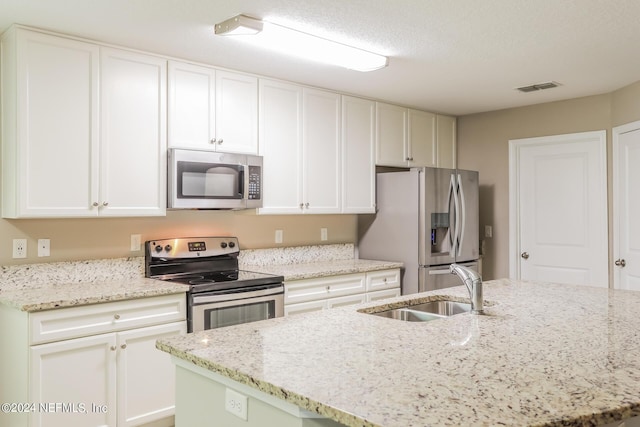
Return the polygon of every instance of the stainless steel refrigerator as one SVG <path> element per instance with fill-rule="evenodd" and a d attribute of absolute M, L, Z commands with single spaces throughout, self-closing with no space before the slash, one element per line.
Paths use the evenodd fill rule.
<path fill-rule="evenodd" d="M 377 211 L 376 215 L 360 215 L 358 221 L 358 250 L 360 258 L 399 261 L 404 263 L 402 282 L 402 294 L 407 294 L 461 285 L 460 280 L 449 272 L 449 264 L 454 263 L 462 264 L 478 271 L 479 239 L 478 172 L 472 171 L 435 168 L 418 168 L 408 170 L 377 173 L 376 203 Z"/>

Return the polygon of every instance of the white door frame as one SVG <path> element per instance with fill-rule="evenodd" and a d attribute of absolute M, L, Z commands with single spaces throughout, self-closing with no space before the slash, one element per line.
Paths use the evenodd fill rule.
<path fill-rule="evenodd" d="M 613 259 L 616 260 L 620 258 L 620 245 L 619 241 L 620 231 L 620 222 L 618 213 L 620 212 L 620 200 L 619 187 L 620 181 L 619 148 L 620 137 L 622 134 L 640 129 L 640 121 L 637 121 L 614 127 L 612 131 L 612 156 L 613 154 L 612 165 L 613 169 L 612 171 L 613 181 L 612 185 L 613 215 L 613 235 L 612 239 L 613 245 Z M 613 274 L 612 287 L 616 288 L 619 284 L 619 274 L 611 265 L 609 270 L 614 269 Z"/>
<path fill-rule="evenodd" d="M 521 276 L 519 259 L 521 250 L 520 233 L 520 225 L 519 221 L 520 215 L 519 209 L 518 190 L 519 186 L 517 166 L 519 161 L 521 148 L 542 143 L 553 137 L 555 141 L 564 143 L 569 142 L 578 142 L 590 137 L 600 139 L 602 168 L 603 172 L 607 170 L 606 140 L 606 130 L 594 131 L 561 135 L 554 135 L 548 136 L 509 140 L 509 277 L 512 279 L 517 279 Z M 607 211 L 607 205 L 602 207 L 604 210 L 604 218 L 608 218 Z M 603 178 L 605 187 L 607 178 L 606 173 Z"/>

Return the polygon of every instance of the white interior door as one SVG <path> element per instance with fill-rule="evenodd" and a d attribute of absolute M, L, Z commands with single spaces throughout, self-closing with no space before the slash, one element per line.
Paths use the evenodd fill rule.
<path fill-rule="evenodd" d="M 604 287 L 608 286 L 606 162 L 606 131 L 598 131 L 575 134 L 516 140 L 510 141 L 510 257 L 511 277 L 527 280 L 588 285 Z"/>
<path fill-rule="evenodd" d="M 640 121 L 621 126 L 613 129 L 613 157 L 614 235 L 613 239 L 614 263 L 613 269 L 614 287 L 621 289 L 640 290 L 640 168 Z"/>

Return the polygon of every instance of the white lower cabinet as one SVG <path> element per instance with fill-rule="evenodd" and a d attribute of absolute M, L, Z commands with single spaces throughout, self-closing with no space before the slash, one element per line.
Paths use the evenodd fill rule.
<path fill-rule="evenodd" d="M 29 331 L 28 348 L 21 348 L 18 335 L 13 352 L 23 354 L 15 359 L 25 359 L 12 368 L 16 370 L 10 374 L 2 367 L 2 376 L 13 376 L 12 381 L 23 381 L 29 385 L 23 390 L 2 396 L 17 402 L 30 402 L 36 410 L 30 411 L 27 417 L 14 417 L 10 414 L 2 414 L 6 419 L 0 418 L 0 425 L 37 427 L 138 426 L 143 425 L 172 426 L 175 404 L 175 372 L 170 355 L 154 348 L 157 339 L 186 333 L 186 299 L 184 293 L 142 299 L 60 309 L 26 314 L 19 316 L 0 311 L 0 321 L 12 323 L 16 330 Z"/>
<path fill-rule="evenodd" d="M 318 278 L 289 281 L 285 281 L 285 303 L 284 310 L 286 316 L 338 307 L 358 304 L 373 300 L 400 295 L 400 269 L 390 269 L 363 273 L 329 276 Z"/>

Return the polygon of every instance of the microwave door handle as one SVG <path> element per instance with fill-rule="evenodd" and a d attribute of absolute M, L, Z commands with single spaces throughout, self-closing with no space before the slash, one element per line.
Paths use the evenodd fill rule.
<path fill-rule="evenodd" d="M 248 200 L 249 184 L 249 176 L 248 165 L 244 164 L 246 165 L 242 165 L 243 184 L 243 188 L 241 190 L 242 196 L 243 194 L 243 199 L 245 202 Z"/>

